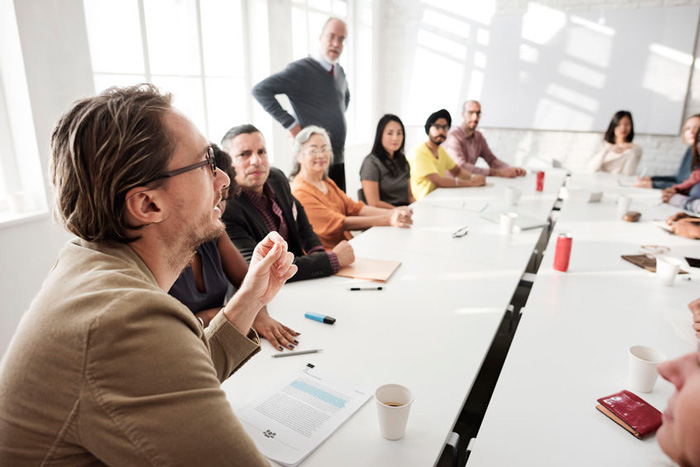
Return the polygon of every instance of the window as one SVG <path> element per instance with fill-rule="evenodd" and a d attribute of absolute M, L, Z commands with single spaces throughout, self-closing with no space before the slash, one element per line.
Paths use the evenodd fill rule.
<path fill-rule="evenodd" d="M 41 181 L 43 173 L 40 162 L 25 71 L 13 2 L 0 2 L 0 28 L 3 32 L 3 38 L 0 42 L 0 223 L 6 222 L 44 212 L 47 208 L 45 186 Z"/>
<path fill-rule="evenodd" d="M 164 90 L 173 93 L 175 106 L 185 113 L 211 141 L 218 142 L 230 126 L 249 121 L 250 105 L 246 80 L 246 60 L 244 44 L 241 0 L 84 0 L 86 21 L 96 92 L 111 86 L 150 82 Z"/>
<path fill-rule="evenodd" d="M 7 186 L 17 182 L 16 178 L 12 177 L 7 177 L 6 173 L 17 173 L 18 171 L 16 160 L 14 156 L 15 152 L 10 131 L 8 114 L 2 86 L 0 84 L 0 200 L 6 200 L 9 192 L 17 191 L 19 187 L 15 186 Z"/>

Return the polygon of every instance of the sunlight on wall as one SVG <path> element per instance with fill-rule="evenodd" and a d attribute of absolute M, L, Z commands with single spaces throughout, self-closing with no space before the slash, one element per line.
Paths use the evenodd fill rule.
<path fill-rule="evenodd" d="M 417 40 L 418 46 L 455 59 L 460 61 L 465 60 L 467 51 L 466 46 L 440 35 L 422 29 L 418 31 Z"/>
<path fill-rule="evenodd" d="M 456 17 L 430 9 L 426 9 L 423 14 L 421 21 L 422 25 L 431 26 L 443 31 L 449 32 L 450 35 L 458 36 L 466 39 L 470 37 L 471 27 L 468 22 L 466 22 Z"/>
<path fill-rule="evenodd" d="M 587 95 L 573 90 L 567 87 L 552 83 L 547 86 L 546 94 L 551 97 L 555 98 L 560 101 L 565 102 L 573 106 L 592 113 L 596 112 L 599 108 L 599 104 L 598 100 Z"/>
<path fill-rule="evenodd" d="M 428 115 L 441 107 L 445 107 L 459 98 L 459 90 L 462 84 L 463 68 L 461 62 L 424 46 L 419 46 L 415 52 L 415 60 L 410 82 L 407 106 L 407 120 L 414 122 L 423 122 Z M 422 98 L 429 95 L 429 99 Z"/>
<path fill-rule="evenodd" d="M 538 62 L 539 57 L 539 53 L 538 49 L 534 47 L 527 44 L 520 44 L 519 53 L 519 57 L 521 61 L 534 64 Z"/>
<path fill-rule="evenodd" d="M 600 68 L 607 68 L 610 64 L 613 45 L 613 36 L 601 33 L 601 31 L 591 28 L 591 23 L 586 24 L 578 23 L 572 21 L 572 24 L 579 25 L 569 29 L 565 50 L 566 54 L 571 57 L 583 61 Z"/>
<path fill-rule="evenodd" d="M 490 38 L 490 34 L 488 30 L 484 28 L 480 28 L 477 30 L 476 39 L 476 43 L 479 45 L 488 46 L 489 44 Z"/>
<path fill-rule="evenodd" d="M 570 104 L 563 103 L 547 98 L 543 98 L 538 101 L 533 119 L 533 127 L 543 127 L 557 129 L 565 129 L 570 127 L 589 128 L 593 125 L 593 117 L 586 112 L 573 110 Z"/>
<path fill-rule="evenodd" d="M 533 42 L 540 45 L 547 43 L 557 34 L 562 30 L 566 23 L 566 14 L 559 10 L 535 3 L 529 3 L 527 11 L 523 17 L 521 35 L 524 40 Z"/>
<path fill-rule="evenodd" d="M 614 29 L 605 25 L 605 21 L 603 18 L 599 18 L 598 22 L 594 22 L 581 17 L 580 16 L 572 15 L 570 18 L 570 23 L 582 26 L 592 31 L 605 35 L 610 36 L 614 36 L 616 33 Z"/>
<path fill-rule="evenodd" d="M 559 74 L 566 78 L 577 82 L 584 85 L 599 89 L 603 88 L 605 83 L 605 75 L 604 73 L 571 61 L 563 60 L 558 67 Z"/>
<path fill-rule="evenodd" d="M 468 20 L 487 25 L 490 24 L 496 9 L 496 0 L 463 1 L 457 2 L 453 1 L 448 3 L 443 0 L 423 0 L 421 3 L 432 7 L 436 9 L 441 9 L 451 14 L 456 17 L 458 16 Z"/>
<path fill-rule="evenodd" d="M 483 71 L 473 70 L 470 74 L 469 84 L 466 95 L 462 98 L 460 102 L 468 99 L 472 99 L 477 100 L 481 99 L 484 83 L 484 75 Z"/>
<path fill-rule="evenodd" d="M 663 96 L 673 101 L 680 102 L 684 102 L 687 86 L 684 70 L 688 68 L 675 61 L 656 54 L 651 54 L 648 58 L 645 72 L 644 73 L 642 83 L 643 88 L 647 89 L 658 95 Z"/>

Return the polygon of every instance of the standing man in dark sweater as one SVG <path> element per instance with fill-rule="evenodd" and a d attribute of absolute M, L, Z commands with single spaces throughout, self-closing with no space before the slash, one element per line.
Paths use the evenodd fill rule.
<path fill-rule="evenodd" d="M 295 137 L 302 128 L 311 125 L 321 126 L 329 132 L 333 151 L 333 160 L 329 170 L 329 176 L 342 190 L 346 190 L 344 166 L 344 148 L 347 130 L 345 116 L 350 97 L 344 71 L 337 62 L 343 50 L 344 42 L 347 36 L 347 27 L 344 21 L 333 17 L 326 20 L 319 39 L 319 49 L 317 53 L 291 63 L 282 71 L 272 75 L 254 86 L 252 93 L 265 110 Z M 274 96 L 284 93 L 289 98 L 296 117 L 284 110 Z"/>

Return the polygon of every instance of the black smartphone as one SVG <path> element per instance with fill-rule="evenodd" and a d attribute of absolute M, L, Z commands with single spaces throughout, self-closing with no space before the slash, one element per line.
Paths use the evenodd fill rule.
<path fill-rule="evenodd" d="M 685 257 L 685 258 L 688 263 L 690 267 L 696 268 L 700 268 L 700 259 L 695 258 Z"/>

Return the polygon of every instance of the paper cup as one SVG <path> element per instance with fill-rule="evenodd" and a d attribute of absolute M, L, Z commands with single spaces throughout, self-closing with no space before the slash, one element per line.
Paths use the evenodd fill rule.
<path fill-rule="evenodd" d="M 681 261 L 675 258 L 666 256 L 660 256 L 656 258 L 656 275 L 664 286 L 673 286 L 675 278 L 680 269 Z"/>
<path fill-rule="evenodd" d="M 505 192 L 506 205 L 513 206 L 517 205 L 520 198 L 522 194 L 522 191 L 514 187 L 506 187 Z"/>
<path fill-rule="evenodd" d="M 509 212 L 501 213 L 500 218 L 500 230 L 502 235 L 508 235 L 512 233 L 515 222 L 517 218 L 517 213 Z"/>
<path fill-rule="evenodd" d="M 663 353 L 653 348 L 645 346 L 637 345 L 629 348 L 629 366 L 628 381 L 629 389 L 638 392 L 648 393 L 651 392 L 658 376 L 657 365 L 665 361 L 666 357 Z"/>
<path fill-rule="evenodd" d="M 629 197 L 624 195 L 620 195 L 617 200 L 618 218 L 622 218 L 629 210 L 632 201 Z"/>
<path fill-rule="evenodd" d="M 414 399 L 410 390 L 404 386 L 396 384 L 386 384 L 376 389 L 375 395 L 380 431 L 381 435 L 385 438 L 391 440 L 396 440 L 400 439 L 404 436 L 411 405 Z"/>

